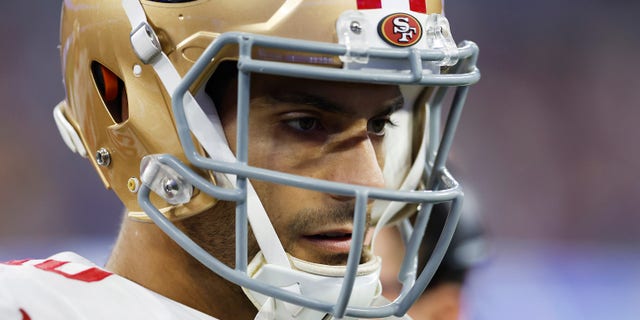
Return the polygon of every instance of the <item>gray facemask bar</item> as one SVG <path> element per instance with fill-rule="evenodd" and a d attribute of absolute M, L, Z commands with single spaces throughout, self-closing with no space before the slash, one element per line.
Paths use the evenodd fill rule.
<path fill-rule="evenodd" d="M 150 202 L 150 188 L 143 184 L 139 191 L 138 200 L 143 210 L 162 230 L 195 258 L 217 274 L 238 285 L 280 300 L 325 312 L 339 318 L 345 317 L 375 318 L 404 315 L 426 287 L 444 256 L 459 218 L 463 194 L 458 184 L 446 170 L 445 164 L 469 86 L 479 80 L 480 74 L 476 67 L 478 48 L 474 43 L 465 41 L 460 44 L 456 56 L 460 60 L 452 74 L 423 74 L 422 61 L 440 61 L 447 55 L 441 50 L 397 49 L 370 48 L 366 53 L 370 58 L 409 60 L 411 67 L 410 73 L 389 72 L 370 70 L 349 70 L 279 62 L 254 60 L 251 56 L 253 46 L 339 56 L 349 54 L 346 46 L 239 33 L 225 33 L 216 38 L 185 76 L 172 95 L 172 105 L 178 134 L 187 158 L 195 167 L 238 176 L 235 190 L 214 185 L 171 155 L 158 155 L 156 160 L 172 169 L 195 188 L 217 199 L 236 202 L 236 268 L 232 269 L 213 257 L 177 228 Z M 183 99 L 192 85 L 222 48 L 236 43 L 239 47 L 238 76 L 238 133 L 248 132 L 250 72 L 325 80 L 394 84 L 412 84 L 438 87 L 431 104 L 441 104 L 448 87 L 458 85 L 440 144 L 431 147 L 425 172 L 428 178 L 426 191 L 402 191 L 353 185 L 304 177 L 248 166 L 248 135 L 238 134 L 236 163 L 217 161 L 200 155 L 193 142 L 184 109 Z M 250 278 L 246 273 L 247 265 L 248 222 L 246 201 L 247 191 L 247 179 L 263 180 L 296 187 L 355 198 L 354 227 L 343 287 L 336 304 L 309 298 Z M 366 307 L 348 307 L 348 298 L 351 294 L 364 240 L 367 204 L 370 199 L 422 204 L 413 230 L 404 228 L 409 233 L 406 254 L 399 277 L 403 285 L 402 294 L 394 301 L 384 306 Z M 416 279 L 415 259 L 433 204 L 450 201 L 452 206 L 441 236 L 427 265 Z M 439 112 L 437 116 L 429 117 L 431 137 L 439 137 Z M 440 110 L 439 105 L 431 109 Z"/>

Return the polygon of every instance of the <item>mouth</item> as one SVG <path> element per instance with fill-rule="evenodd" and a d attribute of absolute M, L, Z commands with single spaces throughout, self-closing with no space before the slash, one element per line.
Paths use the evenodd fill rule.
<path fill-rule="evenodd" d="M 351 230 L 330 230 L 302 236 L 302 240 L 309 245 L 313 246 L 317 250 L 328 253 L 335 254 L 343 254 L 349 252 L 351 245 L 352 235 Z"/>

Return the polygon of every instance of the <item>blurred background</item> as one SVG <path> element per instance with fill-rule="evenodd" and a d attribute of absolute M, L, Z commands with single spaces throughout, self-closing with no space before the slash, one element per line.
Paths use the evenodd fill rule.
<path fill-rule="evenodd" d="M 466 203 L 478 214 L 488 236 L 489 258 L 473 271 L 465 288 L 465 313 L 467 319 L 640 319 L 640 217 L 638 211 L 640 184 L 640 125 L 640 82 L 636 63 L 640 45 L 637 21 L 640 3 L 617 0 L 549 0 L 527 1 L 491 0 L 448 0 L 446 9 L 456 40 L 473 39 L 482 48 L 479 63 L 484 79 L 471 90 L 453 151 L 457 167 L 455 171 L 470 195 Z M 64 97 L 57 47 L 60 1 L 1 1 L 0 33 L 5 44 L 0 52 L 0 95 L 4 102 L 0 110 L 0 178 L 7 183 L 0 185 L 1 220 L 0 225 L 0 260 L 45 257 L 62 250 L 73 250 L 99 263 L 104 262 L 117 231 L 122 209 L 117 197 L 105 189 L 87 161 L 70 152 L 59 137 L 52 118 L 53 106 Z"/>

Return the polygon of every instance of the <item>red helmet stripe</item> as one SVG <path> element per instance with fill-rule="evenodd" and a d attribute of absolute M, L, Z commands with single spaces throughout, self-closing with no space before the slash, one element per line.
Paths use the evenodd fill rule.
<path fill-rule="evenodd" d="M 382 8 L 382 0 L 357 0 L 357 5 L 358 9 L 362 10 L 363 9 L 377 9 Z"/>
<path fill-rule="evenodd" d="M 415 12 L 424 13 L 426 14 L 427 12 L 426 4 L 426 0 L 409 0 L 410 4 L 410 10 Z"/>

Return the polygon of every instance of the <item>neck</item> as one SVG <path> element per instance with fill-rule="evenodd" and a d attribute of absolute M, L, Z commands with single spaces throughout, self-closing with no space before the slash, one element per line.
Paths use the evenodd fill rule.
<path fill-rule="evenodd" d="M 154 224 L 135 221 L 125 218 L 116 244 L 106 266 L 109 270 L 141 285 L 164 296 L 222 320 L 229 319 L 253 319 L 256 312 L 255 308 L 244 294 L 239 286 L 233 284 L 222 278 L 201 264 L 181 248 Z M 204 213 L 189 219 L 197 218 L 208 214 Z"/>

